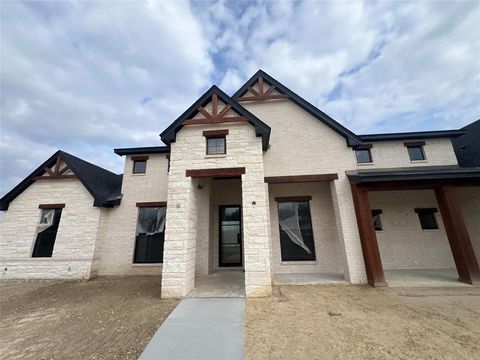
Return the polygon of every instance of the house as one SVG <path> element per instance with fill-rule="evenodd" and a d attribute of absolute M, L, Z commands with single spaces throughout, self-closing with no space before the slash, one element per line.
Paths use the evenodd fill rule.
<path fill-rule="evenodd" d="M 471 284 L 480 283 L 480 274 L 477 257 L 480 252 L 480 167 L 460 167 L 452 142 L 467 136 L 469 129 L 400 133 L 359 135 L 352 132 L 267 74 L 260 70 L 231 97 L 214 85 L 159 135 L 166 146 L 114 149 L 117 155 L 125 157 L 124 175 L 117 175 L 61 151 L 56 153 L 1 199 L 1 208 L 5 213 L 1 226 L 0 261 L 3 279 L 32 278 L 88 278 L 98 275 L 162 274 L 162 297 L 185 297 L 195 286 L 195 275 L 236 269 L 244 270 L 246 296 L 269 296 L 276 277 L 318 274 L 333 274 L 352 284 L 387 285 L 386 272 L 398 269 L 457 269 L 459 281 Z M 477 136 L 468 139 L 469 159 L 479 159 Z"/>

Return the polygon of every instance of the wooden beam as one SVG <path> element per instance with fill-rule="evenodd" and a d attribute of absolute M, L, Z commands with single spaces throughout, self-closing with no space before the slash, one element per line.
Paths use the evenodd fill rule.
<path fill-rule="evenodd" d="M 186 170 L 186 177 L 198 178 L 205 177 L 238 177 L 245 173 L 245 167 L 238 167 L 236 168 L 229 168 L 207 169 L 202 169 Z"/>
<path fill-rule="evenodd" d="M 145 161 L 149 159 L 149 156 L 145 156 L 147 155 L 143 156 L 132 156 L 131 159 L 133 161 Z"/>
<path fill-rule="evenodd" d="M 259 77 L 258 80 L 258 84 L 259 92 L 260 96 L 263 96 L 264 94 L 264 84 L 263 77 Z"/>
<path fill-rule="evenodd" d="M 217 117 L 218 109 L 218 97 L 216 93 L 215 92 L 212 96 L 212 116 L 213 118 Z"/>
<path fill-rule="evenodd" d="M 51 176 L 55 175 L 54 174 L 52 171 L 49 167 L 45 167 L 44 169 L 46 173 L 47 173 Z"/>
<path fill-rule="evenodd" d="M 441 179 L 437 180 L 400 180 L 382 181 L 367 183 L 362 183 L 357 186 L 364 188 L 369 191 L 381 191 L 404 190 L 412 190 L 433 189 L 440 186 L 449 185 L 457 187 L 473 187 L 480 186 L 480 179 Z"/>
<path fill-rule="evenodd" d="M 67 165 L 61 169 L 58 174 L 58 175 L 62 175 L 63 174 L 70 169 L 68 165 Z"/>
<path fill-rule="evenodd" d="M 212 119 L 212 116 L 207 110 L 200 106 L 197 110 L 207 119 Z"/>
<path fill-rule="evenodd" d="M 264 96 L 268 96 L 269 95 L 275 90 L 275 86 L 271 85 L 269 89 L 264 93 Z"/>
<path fill-rule="evenodd" d="M 248 91 L 254 95 L 256 96 L 260 96 L 260 95 L 254 88 L 250 87 L 248 87 Z"/>
<path fill-rule="evenodd" d="M 74 179 L 77 177 L 74 175 L 55 175 L 51 176 L 37 176 L 33 178 L 34 181 L 39 180 L 57 180 L 70 179 Z"/>
<path fill-rule="evenodd" d="M 423 146 L 425 145 L 425 141 L 408 141 L 403 143 L 405 147 L 414 146 Z"/>
<path fill-rule="evenodd" d="M 61 158 L 59 157 L 57 157 L 55 167 L 54 174 L 57 175 L 58 175 L 58 173 L 60 169 Z"/>
<path fill-rule="evenodd" d="M 236 100 L 239 101 L 250 101 L 267 100 L 286 99 L 290 98 L 287 96 L 289 95 L 263 95 L 263 96 L 241 97 Z"/>
<path fill-rule="evenodd" d="M 304 175 L 285 176 L 281 176 L 265 177 L 264 180 L 265 183 L 275 184 L 280 183 L 289 183 L 308 182 L 331 181 L 338 179 L 338 174 L 334 173 L 328 174 Z"/>
<path fill-rule="evenodd" d="M 459 281 L 475 285 L 480 285 L 480 271 L 479 266 L 464 220 L 461 210 L 460 202 L 453 186 L 442 186 L 435 189 L 435 194 L 450 245 L 453 257 L 455 262 L 459 277 Z"/>
<path fill-rule="evenodd" d="M 136 207 L 165 207 L 167 206 L 167 202 L 165 201 L 161 201 L 157 202 L 138 202 L 136 203 Z"/>
<path fill-rule="evenodd" d="M 43 209 L 50 209 L 65 208 L 65 203 L 60 203 L 56 204 L 40 204 L 38 207 L 38 208 Z"/>
<path fill-rule="evenodd" d="M 203 131 L 203 136 L 207 138 L 217 137 L 222 136 L 228 135 L 229 134 L 229 130 L 227 129 L 223 130 L 219 130 Z"/>
<path fill-rule="evenodd" d="M 236 116 L 232 117 L 228 117 L 218 118 L 216 120 L 208 119 L 188 119 L 183 121 L 183 125 L 189 125 L 210 124 L 218 124 L 222 123 L 241 122 L 248 122 L 248 118 L 241 116 Z"/>
<path fill-rule="evenodd" d="M 232 106 L 230 105 L 226 105 L 221 111 L 218 115 L 219 118 L 221 118 L 225 116 L 232 108 Z"/>
<path fill-rule="evenodd" d="M 367 275 L 368 283 L 372 286 L 386 286 L 387 284 L 385 280 L 384 272 L 374 226 L 371 208 L 369 203 L 368 192 L 366 189 L 359 187 L 355 184 L 351 183 L 351 188 L 360 238 L 365 266 Z"/>
<path fill-rule="evenodd" d="M 276 197 L 273 199 L 277 202 L 303 202 L 312 200 L 312 197 L 310 196 L 293 196 L 289 197 Z"/>

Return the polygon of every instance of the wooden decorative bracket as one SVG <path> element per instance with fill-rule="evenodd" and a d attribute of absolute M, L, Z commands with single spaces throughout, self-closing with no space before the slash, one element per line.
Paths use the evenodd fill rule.
<path fill-rule="evenodd" d="M 61 158 L 57 157 L 55 165 L 53 172 L 52 169 L 48 167 L 45 167 L 44 170 L 47 175 L 34 177 L 33 180 L 42 180 L 63 179 L 72 179 L 77 177 L 74 175 L 63 175 L 69 170 L 70 170 L 69 166 L 67 165 L 60 169 L 61 162 Z"/>
<path fill-rule="evenodd" d="M 263 77 L 258 77 L 258 91 L 251 87 L 249 87 L 247 91 L 254 95 L 252 96 L 243 96 L 237 99 L 238 102 L 245 101 L 249 101 L 268 100 L 285 99 L 289 96 L 282 94 L 272 94 L 276 87 L 272 84 L 265 92 L 264 82 Z"/>
<path fill-rule="evenodd" d="M 249 121 L 243 116 L 225 116 L 232 110 L 232 106 L 227 104 L 219 112 L 218 99 L 218 94 L 214 93 L 211 100 L 212 106 L 211 113 L 207 111 L 204 107 L 201 106 L 196 110 L 204 116 L 204 118 L 196 118 L 188 119 L 183 121 L 183 125 L 213 124 L 231 122 L 244 122 Z"/>

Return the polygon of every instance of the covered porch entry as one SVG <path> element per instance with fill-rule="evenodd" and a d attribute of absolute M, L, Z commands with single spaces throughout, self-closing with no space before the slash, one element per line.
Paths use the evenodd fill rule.
<path fill-rule="evenodd" d="M 384 286 L 388 284 L 394 286 L 450 286 L 456 283 L 451 280 L 457 280 L 463 284 L 480 285 L 480 270 L 471 237 L 468 228 L 473 228 L 476 223 L 469 220 L 467 224 L 463 214 L 459 192 L 477 196 L 480 184 L 480 170 L 472 168 L 460 168 L 456 166 L 443 166 L 355 171 L 347 172 L 350 181 L 366 270 L 368 283 L 373 286 Z M 417 229 L 409 225 L 407 217 L 418 220 Z M 383 215 L 386 219 L 390 216 L 388 225 L 390 229 L 382 228 Z M 391 222 L 391 217 L 396 208 L 398 218 Z M 388 231 L 395 235 L 389 239 L 383 232 Z M 380 203 L 391 213 L 382 215 L 383 210 Z M 479 216 L 478 208 L 473 207 L 470 211 Z M 423 248 L 418 244 L 419 240 L 423 242 Z M 416 204 L 424 205 L 417 208 Z M 472 233 L 476 241 L 476 235 Z"/>

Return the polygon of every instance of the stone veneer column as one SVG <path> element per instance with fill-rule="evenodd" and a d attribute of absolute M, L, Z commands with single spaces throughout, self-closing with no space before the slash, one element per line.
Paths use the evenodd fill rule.
<path fill-rule="evenodd" d="M 162 289 L 161 294 L 162 298 L 173 298 L 186 296 L 194 287 L 195 275 L 195 259 L 197 224 L 197 202 L 195 185 L 197 181 L 185 176 L 185 170 L 178 169 L 177 171 L 171 170 L 169 177 L 168 190 L 167 216 L 164 248 L 162 278 Z"/>
<path fill-rule="evenodd" d="M 341 243 L 344 259 L 344 275 L 346 280 L 355 284 L 367 282 L 366 274 L 356 217 L 349 181 L 344 174 L 339 174 L 339 179 L 335 181 L 330 181 L 330 186 L 334 210 L 338 241 Z"/>
<path fill-rule="evenodd" d="M 272 291 L 271 266 L 271 246 L 269 234 L 268 195 L 268 187 L 264 182 L 263 163 L 247 166 L 245 175 L 242 176 L 242 202 L 243 224 L 244 248 L 245 288 L 247 297 L 258 297 L 271 296 Z"/>

